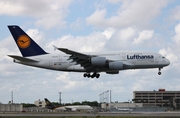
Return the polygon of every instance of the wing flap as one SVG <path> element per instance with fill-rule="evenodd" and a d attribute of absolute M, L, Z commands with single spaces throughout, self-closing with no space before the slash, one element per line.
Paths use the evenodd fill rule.
<path fill-rule="evenodd" d="M 39 61 L 35 60 L 24 57 L 13 55 L 8 55 L 8 56 L 20 61 L 25 62 L 37 62 Z"/>

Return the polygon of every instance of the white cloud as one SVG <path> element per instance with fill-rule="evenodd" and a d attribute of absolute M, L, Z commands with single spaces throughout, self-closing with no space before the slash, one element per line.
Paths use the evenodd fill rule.
<path fill-rule="evenodd" d="M 19 84 L 15 85 L 12 89 L 11 87 L 11 91 L 15 91 L 13 90 L 18 91 L 24 86 L 24 85 L 25 84 Z"/>
<path fill-rule="evenodd" d="M 70 78 L 69 77 L 67 72 L 65 72 L 57 75 L 59 76 L 55 79 L 58 80 L 65 82 L 68 82 L 66 81 Z"/>
<path fill-rule="evenodd" d="M 49 0 L 38 0 L 40 1 L 33 0 L 29 1 L 19 0 L 15 1 L 9 0 L 1 0 L 0 3 L 1 8 L 5 8 L 0 11 L 1 16 L 2 15 L 4 14 L 7 15 L 12 15 L 19 16 L 17 15 L 24 16 L 22 15 L 36 17 L 38 18 L 43 17 L 49 15 L 49 13 L 54 12 L 59 12 L 59 10 L 67 10 L 68 6 L 71 4 L 72 0 L 60 0 L 62 1 L 56 0 L 53 1 Z"/>
<path fill-rule="evenodd" d="M 176 44 L 179 45 L 180 43 L 180 24 L 179 24 L 175 26 L 175 36 L 173 38 Z"/>
<path fill-rule="evenodd" d="M 105 8 L 100 10 L 99 9 L 94 12 L 93 14 L 86 18 L 86 20 L 87 24 L 96 26 L 97 27 L 113 27 L 120 28 L 130 26 L 135 26 L 133 25 L 140 26 L 147 26 L 149 25 L 151 20 L 161 13 L 161 9 L 167 5 L 168 1 L 166 0 L 156 1 L 158 0 L 150 0 L 146 1 L 142 0 L 141 1 L 137 0 L 131 0 L 127 1 L 122 1 L 122 4 L 119 8 L 119 9 L 116 14 L 109 17 L 106 16 L 107 12 Z M 116 0 L 115 2 L 112 3 L 116 3 Z"/>
<path fill-rule="evenodd" d="M 49 17 L 46 17 L 46 16 L 36 21 L 35 24 L 40 27 L 45 27 L 43 28 L 49 29 L 53 27 L 58 27 L 56 26 L 63 28 L 66 26 L 66 22 L 62 19 L 66 16 L 62 16 L 65 14 L 55 13 L 53 14 L 46 15 Z"/>
<path fill-rule="evenodd" d="M 178 20 L 179 22 L 180 18 L 180 6 L 178 4 L 176 7 L 171 10 L 171 13 L 170 18 L 174 20 Z"/>
<path fill-rule="evenodd" d="M 0 9 L 1 7 L 0 14 L 1 15 L 5 15 L 3 14 L 10 15 L 14 15 L 12 16 L 19 14 L 24 10 L 23 6 L 20 6 L 22 5 L 18 3 L 18 4 L 15 2 L 17 1 L 10 1 L 2 0 L 0 3 Z M 15 3 L 16 5 L 14 5 Z"/>
<path fill-rule="evenodd" d="M 39 45 L 44 48 L 45 46 L 43 45 L 47 44 L 45 42 L 45 37 L 44 33 L 40 31 L 37 29 L 28 29 L 26 33 Z"/>
<path fill-rule="evenodd" d="M 145 49 L 148 47 L 154 46 L 158 46 L 162 43 L 160 43 L 160 39 L 156 40 L 156 35 L 155 35 L 153 30 L 139 30 L 135 28 L 131 27 L 127 27 L 129 28 L 120 29 L 112 28 L 107 28 L 100 32 L 94 32 L 88 35 L 84 36 L 77 36 L 75 37 L 70 34 L 69 35 L 65 35 L 61 37 L 50 42 L 48 42 L 46 46 L 47 50 L 53 50 L 52 45 L 54 45 L 58 47 L 65 48 L 82 52 L 97 52 L 97 50 L 100 51 L 107 51 L 114 50 L 112 51 L 125 50 L 130 50 L 134 49 L 138 50 L 139 47 L 145 47 Z M 77 45 L 72 45 L 72 44 L 76 44 Z M 146 47 L 145 45 L 146 43 Z"/>
<path fill-rule="evenodd" d="M 66 48 L 70 48 L 68 49 L 84 52 L 93 52 L 98 50 L 98 51 L 102 50 L 107 39 L 105 37 L 102 33 L 103 32 L 95 32 L 87 36 L 79 36 L 75 37 L 71 35 L 62 36 L 62 37 L 50 42 L 49 44 L 48 42 L 47 48 L 52 49 L 52 45 L 54 45 L 58 47 Z M 76 44 L 74 45 L 71 44 Z"/>
<path fill-rule="evenodd" d="M 179 58 L 177 54 L 175 53 L 177 52 L 173 52 L 175 51 L 170 48 L 165 48 L 167 49 L 164 48 L 160 50 L 159 49 L 159 53 L 163 55 L 167 58 L 169 59 L 172 64 L 175 63 L 179 62 Z"/>
<path fill-rule="evenodd" d="M 152 30 L 145 30 L 139 33 L 139 37 L 134 39 L 134 42 L 132 43 L 136 44 L 140 44 L 147 40 L 151 39 L 153 36 L 154 31 Z"/>
<path fill-rule="evenodd" d="M 69 11 L 68 12 L 68 8 L 72 2 L 72 0 L 60 0 L 62 1 L 56 0 L 52 0 L 54 1 L 48 0 L 37 0 L 39 1 L 34 0 L 28 1 L 20 0 L 16 1 L 8 0 L 1 0 L 0 3 L 0 7 L 2 8 L 0 11 L 0 15 L 4 15 L 21 16 L 26 16 L 34 18 L 38 20 L 34 23 L 38 26 L 45 27 L 43 28 L 49 29 L 53 27 L 65 27 L 66 23 L 66 22 L 64 19 L 67 15 Z"/>
<path fill-rule="evenodd" d="M 105 31 L 101 34 L 104 34 L 108 40 L 114 35 L 115 31 L 115 29 L 113 28 L 109 28 L 105 29 Z"/>
<path fill-rule="evenodd" d="M 121 30 L 116 30 L 114 34 L 106 43 L 105 47 L 112 50 L 119 50 L 121 49 L 126 50 L 130 48 L 128 47 L 131 47 L 133 39 L 133 37 L 135 37 L 137 32 L 136 29 L 132 28 L 133 27 L 129 27 Z"/>
<path fill-rule="evenodd" d="M 123 1 L 124 0 L 106 0 L 111 3 L 116 4 Z"/>
<path fill-rule="evenodd" d="M 82 18 L 77 18 L 77 20 L 75 22 L 71 23 L 70 28 L 74 30 L 78 30 L 83 29 L 84 21 L 84 19 Z"/>
<path fill-rule="evenodd" d="M 104 27 L 107 26 L 107 22 L 104 18 L 106 13 L 106 10 L 104 9 L 100 10 L 97 10 L 90 16 L 86 18 L 87 25 L 88 24 L 92 24 L 96 26 Z M 113 26 L 108 26 L 111 27 Z"/>

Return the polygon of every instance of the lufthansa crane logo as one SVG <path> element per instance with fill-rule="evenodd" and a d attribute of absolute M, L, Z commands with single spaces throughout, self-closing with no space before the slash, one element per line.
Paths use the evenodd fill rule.
<path fill-rule="evenodd" d="M 31 42 L 30 43 L 30 38 L 29 37 L 25 35 L 22 35 L 18 38 L 17 43 L 20 48 L 25 48 L 29 47 L 29 46 Z"/>

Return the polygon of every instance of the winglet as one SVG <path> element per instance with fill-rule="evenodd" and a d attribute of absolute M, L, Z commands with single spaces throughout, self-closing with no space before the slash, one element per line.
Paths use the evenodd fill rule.
<path fill-rule="evenodd" d="M 54 49 L 54 51 L 58 49 L 59 48 L 53 45 Z"/>

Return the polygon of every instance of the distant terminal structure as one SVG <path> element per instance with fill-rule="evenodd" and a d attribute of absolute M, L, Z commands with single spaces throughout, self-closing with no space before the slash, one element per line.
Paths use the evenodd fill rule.
<path fill-rule="evenodd" d="M 156 90 L 150 91 L 135 91 L 133 92 L 134 96 L 133 100 L 135 104 L 136 103 L 143 103 L 146 107 L 146 105 L 148 106 L 152 106 L 167 107 L 171 107 L 175 108 L 175 109 L 180 107 L 180 91 L 167 91 L 164 89 L 159 89 L 157 92 Z"/>
<path fill-rule="evenodd" d="M 0 104 L 0 112 L 21 112 L 23 108 L 23 105 L 21 104 Z"/>
<path fill-rule="evenodd" d="M 34 104 L 39 107 L 45 108 L 46 103 L 44 102 L 46 101 L 42 100 L 38 99 L 40 100 L 34 101 Z"/>
<path fill-rule="evenodd" d="M 105 111 L 121 111 L 125 110 L 139 111 L 163 111 L 180 109 L 180 91 L 167 91 L 164 89 L 158 89 L 160 90 L 146 91 L 135 91 L 134 90 L 133 95 L 134 96 L 132 100 L 133 101 L 129 100 L 126 102 L 114 102 L 106 101 L 109 96 L 107 96 L 103 91 L 103 95 L 99 94 L 104 97 L 100 97 L 101 109 Z"/>

